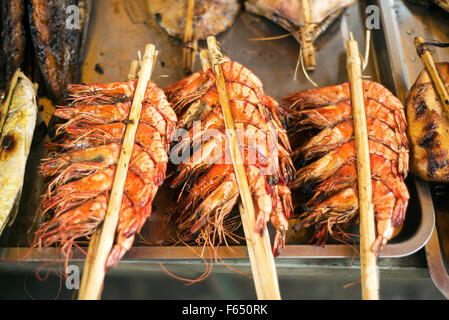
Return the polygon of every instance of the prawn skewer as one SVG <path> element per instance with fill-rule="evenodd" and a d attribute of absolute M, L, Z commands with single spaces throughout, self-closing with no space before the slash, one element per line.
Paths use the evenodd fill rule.
<path fill-rule="evenodd" d="M 296 179 L 289 184 L 291 188 L 300 190 L 304 196 L 303 210 L 299 215 L 299 223 L 295 226 L 299 230 L 310 227 L 315 227 L 315 240 L 323 246 L 329 236 L 339 237 L 343 233 L 335 231 L 345 229 L 357 217 L 359 208 L 357 204 L 358 193 L 354 123 L 349 82 L 340 85 L 298 92 L 284 99 L 291 105 L 284 109 L 288 116 L 289 134 L 295 149 L 294 158 L 299 168 L 296 173 Z M 373 192 L 373 201 L 377 235 L 371 249 L 377 252 L 383 248 L 403 222 L 410 195 L 404 182 L 409 170 L 409 147 L 406 131 L 404 108 L 400 101 L 381 85 L 370 81 L 363 81 L 362 86 L 363 90 L 368 138 L 368 144 Z M 304 133 L 320 131 L 307 140 L 300 138 Z"/>
<path fill-rule="evenodd" d="M 177 167 L 177 173 L 171 183 L 172 188 L 181 188 L 177 206 L 173 211 L 172 216 L 182 239 L 210 245 L 214 247 L 232 238 L 227 227 L 234 231 L 234 226 L 226 221 L 234 221 L 232 210 L 236 202 L 235 194 L 238 190 L 232 171 L 233 164 L 229 141 L 225 130 L 227 126 L 221 107 L 220 91 L 217 85 L 217 77 L 212 66 L 207 66 L 202 70 L 164 89 L 178 116 L 178 128 L 185 130 L 181 141 L 173 145 L 171 154 L 177 154 L 184 150 L 193 150 Z M 250 186 L 250 193 L 255 201 L 255 233 L 262 233 L 267 224 L 271 222 L 277 231 L 273 252 L 278 255 L 285 245 L 285 236 L 288 228 L 287 217 L 292 216 L 291 194 L 287 184 L 294 179 L 295 171 L 291 157 L 291 149 L 289 140 L 283 125 L 279 104 L 264 93 L 261 81 L 250 70 L 235 61 L 225 60 L 220 64 L 224 80 L 223 87 L 226 91 L 231 113 L 234 120 L 238 139 L 237 147 L 241 153 L 246 175 Z"/>
<path fill-rule="evenodd" d="M 95 235 L 106 216 L 106 207 L 112 196 L 111 192 L 120 162 L 120 153 L 126 143 L 130 157 L 125 174 L 123 189 L 123 196 L 119 197 L 117 225 L 114 229 L 115 241 L 107 252 L 102 269 L 107 270 L 117 265 L 122 257 L 131 247 L 134 241 L 135 234 L 139 232 L 151 214 L 152 202 L 166 175 L 169 145 L 173 135 L 177 119 L 166 98 L 164 92 L 151 82 L 142 87 L 142 109 L 140 121 L 135 121 L 135 140 L 131 143 L 127 143 L 126 128 L 132 118 L 131 102 L 136 94 L 137 81 L 132 81 L 107 84 L 76 85 L 69 86 L 70 105 L 57 108 L 55 115 L 67 121 L 58 130 L 56 138 L 49 146 L 52 150 L 51 157 L 42 161 L 42 172 L 49 180 L 49 185 L 43 197 L 43 201 L 39 213 L 45 221 L 39 226 L 36 235 L 36 246 L 49 246 L 57 242 L 62 246 L 67 262 L 70 257 L 72 244 L 78 239 Z"/>

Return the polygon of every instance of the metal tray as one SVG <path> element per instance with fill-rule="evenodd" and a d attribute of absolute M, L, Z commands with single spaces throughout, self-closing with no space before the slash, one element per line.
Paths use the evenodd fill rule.
<path fill-rule="evenodd" d="M 182 79 L 184 75 L 179 64 L 182 49 L 179 41 L 169 37 L 157 26 L 152 17 L 145 16 L 144 1 L 140 2 L 142 10 L 137 10 L 139 14 L 130 19 L 127 8 L 128 1 L 97 0 L 94 4 L 83 71 L 83 82 L 111 82 L 126 79 L 130 61 L 136 58 L 136 51 L 143 48 L 147 42 L 155 43 L 160 53 L 153 79 L 161 87 Z M 231 28 L 217 37 L 225 52 L 233 59 L 245 65 L 261 78 L 266 92 L 280 102 L 286 94 L 313 87 L 300 72 L 294 81 L 294 73 L 299 51 L 299 44 L 292 37 L 270 41 L 250 41 L 249 39 L 285 34 L 287 32 L 266 19 L 242 11 Z M 19 215 L 12 226 L 8 228 L 0 239 L 0 262 L 25 261 L 49 262 L 58 260 L 57 248 L 29 249 L 32 238 L 33 220 L 44 185 L 38 170 L 39 161 L 45 156 L 46 151 L 42 144 L 33 148 L 29 160 Z M 317 41 L 317 69 L 311 76 L 321 87 L 347 82 L 345 40 L 351 30 L 363 49 L 365 41 L 364 34 L 365 8 L 369 1 L 360 1 L 345 12 Z M 381 257 L 401 257 L 413 254 L 425 245 L 434 227 L 434 215 L 430 190 L 426 185 L 409 176 L 407 183 L 412 194 L 405 222 L 400 232 L 381 252 Z M 140 239 L 126 255 L 121 263 L 143 260 L 176 259 L 198 259 L 202 247 L 168 246 L 157 245 L 168 239 L 173 228 L 169 225 L 164 229 L 166 218 L 166 209 L 171 203 L 168 188 L 162 188 L 155 199 L 153 214 L 142 230 Z M 309 243 L 306 234 L 290 231 L 287 247 L 279 258 L 350 258 L 357 254 L 349 245 L 331 243 L 322 248 Z M 401 78 L 402 74 L 395 75 L 387 65 L 390 60 L 386 49 L 385 29 L 374 31 L 370 62 L 364 74 L 384 84 L 393 92 L 397 92 L 396 77 Z M 219 252 L 222 258 L 247 258 L 246 246 L 233 246 L 228 248 L 222 247 Z M 84 260 L 84 254 L 76 249 L 73 260 Z M 103 70 L 101 74 L 94 70 L 99 67 Z"/>
<path fill-rule="evenodd" d="M 390 30 L 387 35 L 390 51 L 398 52 L 398 49 L 402 50 L 395 61 L 395 74 L 398 75 L 395 80 L 402 96 L 412 85 L 423 68 L 422 64 L 416 53 L 413 41 L 414 37 L 420 36 L 427 40 L 449 43 L 449 14 L 436 6 L 425 7 L 399 1 L 385 1 L 381 0 L 380 5 L 386 30 Z M 448 198 L 449 190 L 448 185 L 435 184 L 428 184 L 433 201 L 430 205 L 434 206 L 436 218 L 436 226 L 425 248 L 429 271 L 433 281 L 445 297 L 449 299 L 449 202 Z M 435 61 L 449 61 L 449 50 L 434 48 L 433 54 Z"/>

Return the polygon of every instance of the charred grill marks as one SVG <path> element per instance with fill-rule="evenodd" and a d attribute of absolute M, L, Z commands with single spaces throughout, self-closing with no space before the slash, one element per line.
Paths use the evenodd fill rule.
<path fill-rule="evenodd" d="M 425 102 L 424 101 L 420 101 L 417 105 L 417 107 L 415 113 L 417 118 L 421 117 L 425 112 L 428 108 Z"/>
<path fill-rule="evenodd" d="M 423 138 L 420 140 L 419 145 L 424 148 L 429 149 L 439 146 L 439 142 L 435 139 L 438 137 L 438 132 L 434 131 L 429 131 L 429 132 L 425 134 Z"/>
<path fill-rule="evenodd" d="M 15 71 L 22 63 L 24 57 L 26 40 L 25 33 L 25 29 L 23 24 L 24 10 L 24 0 L 4 0 L 0 5 L 0 26 L 1 38 L 0 59 L 0 86 L 4 85 Z"/>
<path fill-rule="evenodd" d="M 442 102 L 439 100 L 429 76 L 424 69 L 420 74 L 412 87 L 407 94 L 407 104 L 408 134 L 412 150 L 412 166 L 414 173 L 427 180 L 442 182 L 449 182 L 449 162 L 447 158 L 449 146 L 448 130 L 449 126 L 449 121 L 442 107 Z M 443 80 L 447 84 L 447 76 L 449 73 L 449 62 L 435 64 Z"/>
<path fill-rule="evenodd" d="M 66 8 L 71 5 L 79 5 L 84 1 L 78 0 L 30 0 L 28 4 L 28 16 L 30 25 L 31 35 L 41 74 L 51 97 L 58 103 L 63 103 L 65 87 L 70 83 L 78 83 L 80 75 L 80 67 L 82 36 L 82 30 L 74 28 L 67 28 L 66 23 Z"/>
<path fill-rule="evenodd" d="M 16 145 L 16 138 L 12 135 L 6 135 L 3 140 L 0 147 L 0 151 L 2 155 L 3 156 L 4 156 L 13 151 Z"/>
<path fill-rule="evenodd" d="M 427 161 L 427 172 L 430 177 L 436 177 L 435 172 L 439 169 L 443 168 L 448 165 L 447 160 L 447 152 L 443 151 L 442 152 L 436 153 L 430 151 L 428 154 Z"/>

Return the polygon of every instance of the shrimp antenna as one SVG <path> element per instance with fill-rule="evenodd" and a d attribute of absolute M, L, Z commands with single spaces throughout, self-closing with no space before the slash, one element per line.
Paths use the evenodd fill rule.
<path fill-rule="evenodd" d="M 302 47 L 300 47 L 299 55 L 295 69 L 294 76 L 294 81 L 298 82 L 297 81 L 297 75 L 300 64 L 301 66 L 302 71 L 306 78 L 314 87 L 318 87 L 317 83 L 312 80 L 305 67 L 303 58 Z"/>

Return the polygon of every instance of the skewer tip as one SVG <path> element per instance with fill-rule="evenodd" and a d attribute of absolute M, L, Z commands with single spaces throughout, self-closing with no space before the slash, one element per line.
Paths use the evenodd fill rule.
<path fill-rule="evenodd" d="M 354 41 L 354 37 L 352 32 L 349 32 L 349 37 L 351 41 Z"/>

